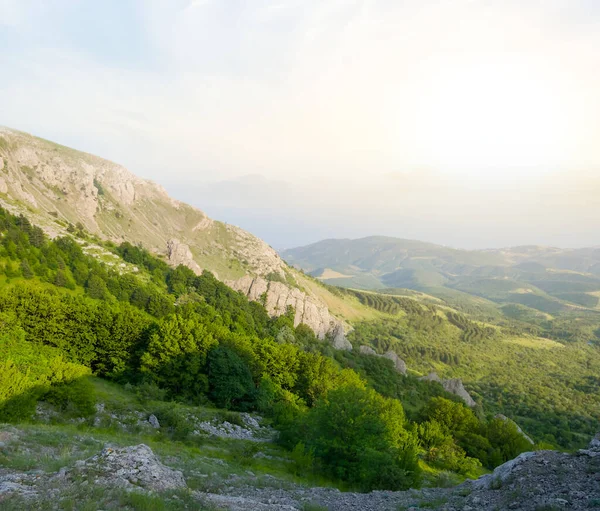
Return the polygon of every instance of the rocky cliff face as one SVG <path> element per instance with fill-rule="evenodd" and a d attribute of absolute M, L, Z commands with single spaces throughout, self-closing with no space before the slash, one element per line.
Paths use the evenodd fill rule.
<path fill-rule="evenodd" d="M 349 350 L 353 348 L 345 336 L 346 326 L 339 320 L 330 314 L 326 306 L 315 297 L 280 282 L 269 281 L 261 277 L 246 276 L 234 281 L 226 281 L 229 286 L 243 293 L 251 300 L 260 301 L 271 315 L 279 315 L 284 313 L 290 305 L 295 309 L 295 316 L 294 320 L 295 326 L 301 323 L 308 325 L 320 338 L 325 339 L 328 333 L 335 348 Z"/>
<path fill-rule="evenodd" d="M 171 198 L 161 186 L 139 178 L 120 165 L 6 128 L 0 128 L 0 205 L 16 213 L 23 213 L 52 236 L 63 234 L 68 224 L 79 224 L 94 235 L 119 243 L 125 241 L 142 244 L 147 249 L 167 259 L 171 265 L 185 264 L 197 273 L 207 269 L 256 301 L 267 290 L 267 307 L 272 314 L 284 313 L 288 304 L 297 309 L 296 320 L 308 324 L 322 338 L 328 333 L 340 348 L 347 347 L 342 325 L 318 298 L 281 283 L 266 283 L 266 275 L 277 275 L 283 278 L 295 271 L 287 266 L 269 245 L 244 230 L 211 219 L 200 210 Z"/>

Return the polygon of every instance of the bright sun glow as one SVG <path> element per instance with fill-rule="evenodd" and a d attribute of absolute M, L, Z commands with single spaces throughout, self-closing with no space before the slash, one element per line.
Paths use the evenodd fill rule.
<path fill-rule="evenodd" d="M 551 70 L 532 65 L 522 58 L 501 56 L 494 58 L 487 57 L 480 60 L 434 62 L 425 73 L 426 79 L 417 107 L 418 115 L 415 137 L 420 157 L 439 168 L 478 171 L 492 167 L 509 169 L 537 168 L 542 171 L 568 160 L 572 153 L 568 98 L 559 76 Z"/>

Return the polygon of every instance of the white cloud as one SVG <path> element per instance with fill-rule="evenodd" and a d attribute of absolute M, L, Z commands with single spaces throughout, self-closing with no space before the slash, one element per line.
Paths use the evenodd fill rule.
<path fill-rule="evenodd" d="M 133 0 L 136 28 L 142 27 L 150 63 L 125 66 L 91 56 L 78 47 L 37 39 L 36 32 L 47 34 L 66 23 L 61 9 L 74 4 L 68 0 L 0 0 L 0 21 L 24 36 L 17 47 L 0 48 L 0 122 L 92 151 L 127 164 L 136 173 L 157 179 L 204 181 L 219 180 L 255 173 L 292 183 L 317 182 L 302 198 L 306 210 L 333 194 L 354 200 L 380 176 L 422 168 L 438 169 L 434 174 L 419 173 L 424 183 L 481 180 L 495 185 L 527 176 L 537 180 L 550 167 L 567 166 L 588 167 L 600 164 L 600 67 L 596 66 L 600 47 L 600 34 L 589 22 L 590 14 L 577 8 L 582 2 L 524 2 L 513 0 L 408 0 L 261 0 L 232 4 L 207 0 L 186 1 Z M 427 200 L 427 194 L 402 195 L 406 180 L 396 179 L 361 202 L 365 208 L 385 205 L 390 216 L 399 216 Z M 444 196 L 443 191 L 434 195 L 442 212 L 456 195 Z M 50 10 L 48 16 L 27 15 L 41 8 Z M 335 203 L 340 209 L 349 208 L 350 199 Z M 401 195 L 402 205 L 395 204 L 392 197 Z"/>

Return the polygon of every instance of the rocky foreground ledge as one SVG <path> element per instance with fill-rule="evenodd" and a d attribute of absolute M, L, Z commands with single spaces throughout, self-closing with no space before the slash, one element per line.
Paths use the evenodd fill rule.
<path fill-rule="evenodd" d="M 87 488 L 115 488 L 148 494 L 163 494 L 170 491 L 186 492 L 194 500 L 205 503 L 211 508 L 239 511 L 290 511 L 307 509 L 308 504 L 333 511 L 391 511 L 427 509 L 438 509 L 448 511 L 505 510 L 547 511 L 560 509 L 579 510 L 600 509 L 600 437 L 596 437 L 588 448 L 575 454 L 541 451 L 525 453 L 496 469 L 493 473 L 451 489 L 435 488 L 397 492 L 345 493 L 329 488 L 310 488 L 285 482 L 268 476 L 260 480 L 250 473 L 246 479 L 233 475 L 218 487 L 209 491 L 191 491 L 188 487 L 185 474 L 162 463 L 149 447 L 143 444 L 127 447 L 106 447 L 98 454 L 52 473 L 35 470 L 27 472 L 12 472 L 0 469 L 0 508 L 9 503 L 21 502 L 24 509 L 36 509 L 53 501 L 60 508 L 61 496 L 66 493 L 73 494 L 73 487 L 84 493 Z M 19 435 L 16 429 L 13 433 L 4 432 L 1 442 L 4 446 Z"/>

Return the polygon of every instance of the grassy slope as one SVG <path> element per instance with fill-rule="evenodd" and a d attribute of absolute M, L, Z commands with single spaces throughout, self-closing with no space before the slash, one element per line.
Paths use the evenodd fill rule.
<path fill-rule="evenodd" d="M 98 454 L 105 446 L 120 447 L 142 444 L 147 444 L 164 464 L 183 473 L 189 489 L 157 494 L 102 487 L 78 476 L 73 480 L 51 479 L 48 487 L 40 483 L 42 499 L 35 502 L 35 509 L 44 510 L 64 509 L 85 511 L 126 509 L 155 511 L 188 509 L 202 511 L 216 510 L 215 506 L 203 500 L 202 492 L 218 493 L 227 486 L 229 494 L 238 486 L 285 488 L 297 485 L 335 487 L 331 481 L 315 475 L 302 459 L 270 442 L 257 442 L 190 434 L 191 428 L 185 417 L 192 416 L 200 420 L 235 421 L 239 413 L 142 399 L 135 393 L 120 386 L 91 376 L 95 388 L 97 403 L 103 405 L 103 410 L 84 420 L 65 413 L 55 413 L 51 418 L 40 416 L 33 422 L 16 426 L 0 424 L 0 471 L 25 473 L 38 470 L 44 473 L 56 473 L 62 468 L 72 468 L 78 460 L 84 460 Z M 153 413 L 159 417 L 165 406 L 180 419 L 173 426 L 163 420 L 160 430 L 138 425 L 139 414 L 146 418 Z M 30 508 L 31 500 L 17 495 L 0 500 L 0 507 L 7 511 L 17 511 Z M 425 480 L 434 483 L 440 476 L 439 471 L 424 464 Z M 451 483 L 456 484 L 461 479 L 453 476 Z"/>

